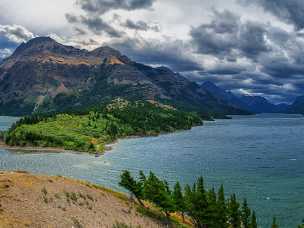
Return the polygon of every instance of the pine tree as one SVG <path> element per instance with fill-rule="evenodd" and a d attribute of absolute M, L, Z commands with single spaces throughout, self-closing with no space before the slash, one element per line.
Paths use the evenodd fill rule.
<path fill-rule="evenodd" d="M 275 228 L 279 228 L 279 226 L 278 226 L 276 221 L 276 217 L 273 218 L 272 226 L 270 227 Z"/>
<path fill-rule="evenodd" d="M 205 227 L 208 222 L 208 215 L 206 212 L 208 207 L 208 203 L 206 197 L 206 193 L 204 187 L 204 182 L 202 177 L 199 177 L 196 183 L 194 183 L 192 189 L 187 185 L 185 189 L 185 197 L 187 212 L 197 227 Z"/>
<path fill-rule="evenodd" d="M 244 228 L 249 228 L 250 226 L 250 219 L 251 211 L 249 207 L 248 206 L 247 201 L 245 198 L 242 205 L 241 216 L 241 221 Z"/>
<path fill-rule="evenodd" d="M 250 228 L 257 228 L 257 221 L 255 213 L 255 211 L 253 211 L 252 214 L 251 219 Z"/>
<path fill-rule="evenodd" d="M 200 226 L 202 227 L 207 225 L 209 220 L 207 212 L 208 204 L 206 196 L 206 192 L 204 186 L 204 181 L 202 176 L 198 178 L 196 184 L 195 198 L 194 207 L 196 211 L 197 217 L 198 215 Z"/>
<path fill-rule="evenodd" d="M 175 209 L 175 211 L 180 212 L 182 216 L 183 222 L 184 220 L 184 213 L 186 209 L 185 201 L 184 196 L 182 192 L 181 187 L 179 182 L 177 182 L 174 187 L 174 189 L 172 195 L 174 205 Z"/>
<path fill-rule="evenodd" d="M 205 194 L 204 181 L 202 176 L 197 179 L 196 189 L 198 193 L 203 195 Z"/>
<path fill-rule="evenodd" d="M 143 170 L 139 171 L 139 179 L 142 184 L 144 184 L 145 180 L 146 182 L 146 177 L 143 171 L 141 171 Z"/>
<path fill-rule="evenodd" d="M 218 217 L 217 199 L 217 197 L 214 188 L 213 188 L 207 192 L 207 203 L 208 207 L 206 209 L 206 223 L 207 227 L 222 228 L 220 225 Z"/>
<path fill-rule="evenodd" d="M 141 205 L 144 206 L 144 205 L 141 200 L 141 199 L 143 196 L 143 188 L 142 184 L 136 181 L 131 175 L 129 171 L 125 170 L 121 175 L 121 179 L 119 183 L 119 185 L 125 188 L 132 194 L 133 194 Z"/>
<path fill-rule="evenodd" d="M 227 211 L 226 201 L 225 198 L 224 189 L 223 185 L 221 185 L 218 192 L 218 199 L 217 203 L 218 213 L 218 220 L 220 227 L 225 228 L 229 227 L 228 226 Z"/>
<path fill-rule="evenodd" d="M 229 202 L 228 206 L 229 214 L 229 221 L 232 227 L 235 228 L 240 228 L 241 226 L 240 216 L 240 212 L 239 208 L 240 206 L 238 202 L 237 201 L 236 196 L 237 195 L 233 194 L 230 199 Z"/>
<path fill-rule="evenodd" d="M 170 192 L 171 192 L 168 186 L 165 181 L 162 181 L 156 177 L 154 173 L 150 172 L 149 176 L 146 180 L 143 187 L 144 191 L 144 195 L 145 199 L 146 199 L 153 203 L 161 209 L 166 215 L 168 218 L 170 212 L 174 211 L 174 209 L 172 199 Z"/>

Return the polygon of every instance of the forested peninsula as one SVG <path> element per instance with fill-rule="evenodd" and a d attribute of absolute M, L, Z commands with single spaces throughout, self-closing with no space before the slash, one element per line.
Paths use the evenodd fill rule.
<path fill-rule="evenodd" d="M 161 104 L 154 101 L 129 101 L 122 99 L 116 99 L 109 103 L 94 109 L 86 113 L 69 113 L 35 114 L 27 117 L 23 117 L 6 132 L 1 133 L 2 138 L 6 145 L 10 146 L 52 148 L 58 148 L 75 151 L 97 153 L 104 153 L 106 145 L 114 142 L 118 139 L 133 136 L 156 136 L 162 133 L 168 133 L 180 130 L 185 130 L 190 129 L 195 126 L 202 125 L 202 118 L 197 114 L 178 110 L 171 106 Z"/>

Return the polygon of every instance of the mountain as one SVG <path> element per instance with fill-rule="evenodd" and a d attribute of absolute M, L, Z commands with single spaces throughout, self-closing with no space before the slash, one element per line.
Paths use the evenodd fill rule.
<path fill-rule="evenodd" d="M 285 113 L 288 107 L 288 105 L 286 104 L 279 104 L 277 105 L 273 104 L 265 98 L 260 96 L 249 96 L 245 95 L 247 96 L 239 96 L 240 100 L 246 104 L 246 110 L 248 110 L 254 113 Z"/>
<path fill-rule="evenodd" d="M 304 96 L 299 96 L 301 97 L 297 97 L 293 104 L 291 104 L 288 110 L 289 113 L 297 113 L 304 114 Z"/>
<path fill-rule="evenodd" d="M 205 81 L 201 86 L 202 89 L 208 92 L 214 96 L 218 101 L 225 103 L 230 106 L 241 109 L 246 110 L 248 110 L 246 103 L 245 103 L 237 96 L 231 92 L 229 91 L 227 91 L 217 86 L 213 83 L 209 81 Z"/>
<path fill-rule="evenodd" d="M 63 45 L 48 37 L 38 37 L 20 45 L 10 57 L 5 59 L 0 65 L 0 115 L 25 115 L 34 112 L 66 111 L 87 109 L 101 104 L 106 101 L 119 97 L 131 100 L 153 100 L 175 105 L 184 109 L 198 111 L 205 115 L 221 116 L 227 114 L 242 114 L 242 110 L 230 106 L 214 97 L 195 83 L 190 81 L 181 75 L 163 67 L 154 68 L 133 61 L 118 51 L 108 47 L 101 47 L 91 51 Z"/>
<path fill-rule="evenodd" d="M 207 81 L 201 85 L 201 88 L 207 91 L 215 97 L 220 101 L 225 103 L 230 106 L 240 109 L 245 110 L 252 113 L 277 113 L 284 112 L 288 109 L 288 105 L 284 104 L 275 105 L 270 102 L 265 98 L 260 96 L 237 95 L 229 91 L 225 91 L 225 90 L 215 85 L 214 83 Z"/>

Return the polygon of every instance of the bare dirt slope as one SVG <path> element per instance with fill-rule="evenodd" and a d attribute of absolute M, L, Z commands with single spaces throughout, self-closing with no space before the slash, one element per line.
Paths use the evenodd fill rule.
<path fill-rule="evenodd" d="M 18 228 L 29 227 L 33 228 L 40 227 L 53 227 L 60 228 L 69 227 L 82 228 L 115 227 L 115 224 L 122 223 L 132 227 L 162 227 L 162 225 L 156 221 L 141 215 L 137 212 L 135 204 L 128 201 L 124 196 L 96 186 L 87 183 L 56 176 L 57 177 L 39 176 L 34 175 L 24 172 L 0 172 L 0 228 L 14 227 Z"/>

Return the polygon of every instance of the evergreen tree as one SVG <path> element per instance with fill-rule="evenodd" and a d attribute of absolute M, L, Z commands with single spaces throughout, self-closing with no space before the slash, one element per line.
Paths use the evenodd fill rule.
<path fill-rule="evenodd" d="M 208 205 L 206 209 L 206 223 L 207 227 L 222 228 L 220 225 L 220 222 L 218 218 L 220 216 L 218 216 L 217 197 L 214 188 L 213 188 L 209 190 L 207 194 L 207 205 Z"/>
<path fill-rule="evenodd" d="M 159 208 L 169 217 L 171 212 L 176 212 L 181 213 L 184 220 L 184 213 L 186 213 L 192 220 L 194 226 L 198 228 L 257 228 L 257 220 L 254 210 L 252 214 L 245 198 L 241 208 L 239 202 L 238 202 L 235 194 L 231 195 L 230 199 L 226 202 L 223 185 L 220 186 L 217 195 L 214 188 L 206 190 L 204 186 L 204 181 L 202 177 L 199 177 L 192 187 L 192 188 L 188 185 L 185 186 L 184 193 L 182 190 L 179 181 L 175 185 L 173 191 L 170 188 L 166 180 L 160 180 L 152 171 L 147 178 L 141 170 L 139 173 L 139 181 L 135 180 L 128 171 L 124 171 L 121 176 L 120 185 L 124 187 L 132 193 L 138 200 L 141 204 L 141 198 L 149 201 Z M 276 220 L 274 219 L 272 228 L 277 228 Z"/>
<path fill-rule="evenodd" d="M 204 181 L 202 176 L 200 176 L 197 181 L 196 188 L 198 194 L 202 194 L 203 195 L 205 194 Z"/>
<path fill-rule="evenodd" d="M 253 211 L 252 214 L 251 219 L 250 228 L 257 228 L 257 221 L 255 213 L 255 211 Z"/>
<path fill-rule="evenodd" d="M 146 180 L 146 177 L 143 171 L 141 171 L 143 170 L 139 171 L 139 179 L 142 184 L 144 184 Z"/>
<path fill-rule="evenodd" d="M 154 173 L 150 172 L 149 176 L 146 180 L 144 184 L 144 195 L 145 199 L 146 199 L 153 203 L 161 209 L 166 215 L 168 218 L 170 212 L 174 211 L 174 209 L 172 199 L 170 193 L 169 194 L 170 191 L 166 183 L 157 178 Z"/>
<path fill-rule="evenodd" d="M 279 228 L 278 223 L 277 225 L 276 217 L 274 217 L 273 220 L 271 228 Z"/>
<path fill-rule="evenodd" d="M 249 228 L 250 226 L 250 221 L 251 211 L 249 207 L 248 206 L 247 201 L 245 198 L 242 205 L 241 216 L 241 221 L 244 228 Z"/>
<path fill-rule="evenodd" d="M 218 199 L 217 203 L 218 213 L 218 220 L 220 227 L 225 228 L 229 227 L 228 226 L 227 211 L 226 201 L 225 198 L 224 189 L 223 185 L 221 185 L 218 192 Z"/>
<path fill-rule="evenodd" d="M 240 206 L 238 202 L 237 203 L 236 195 L 234 194 L 232 194 L 231 198 L 230 198 L 228 206 L 229 216 L 230 221 L 229 221 L 232 227 L 233 228 L 240 228 L 241 226 L 240 216 L 240 212 L 239 208 Z"/>
<path fill-rule="evenodd" d="M 125 170 L 121 175 L 121 179 L 119 183 L 119 185 L 123 187 L 128 190 L 131 194 L 133 194 L 141 205 L 144 206 L 144 205 L 141 200 L 143 196 L 143 188 L 142 184 L 136 181 L 131 175 L 129 171 Z"/>
<path fill-rule="evenodd" d="M 173 202 L 175 207 L 175 211 L 180 212 L 182 216 L 183 222 L 184 220 L 184 213 L 186 209 L 185 201 L 184 196 L 182 192 L 181 187 L 179 182 L 177 182 L 174 187 L 174 189 L 172 195 Z"/>
<path fill-rule="evenodd" d="M 208 224 L 208 220 L 209 221 L 207 212 L 208 204 L 206 197 L 206 193 L 204 187 L 204 182 L 202 177 L 199 177 L 196 183 L 193 184 L 192 191 L 189 186 L 186 186 L 185 191 L 185 196 L 187 208 L 187 215 L 188 213 L 197 227 L 204 227 Z"/>

